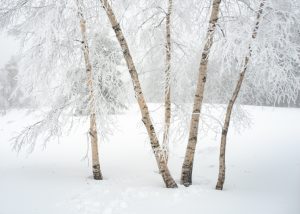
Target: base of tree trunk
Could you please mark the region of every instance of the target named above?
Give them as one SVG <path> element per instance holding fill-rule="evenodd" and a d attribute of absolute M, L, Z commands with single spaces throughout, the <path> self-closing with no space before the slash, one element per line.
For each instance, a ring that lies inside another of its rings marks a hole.
<path fill-rule="evenodd" d="M 160 170 L 160 174 L 162 175 L 164 182 L 166 186 L 166 188 L 176 188 L 178 187 L 176 182 L 175 181 L 172 177 L 169 171 L 169 170 L 165 164 L 165 168 L 161 169 Z"/>
<path fill-rule="evenodd" d="M 100 165 L 98 164 L 99 165 L 94 165 L 93 168 L 93 174 L 94 180 L 103 180 L 103 177 L 100 169 Z"/>
<path fill-rule="evenodd" d="M 181 177 L 181 181 L 180 183 L 186 187 L 190 187 L 188 186 L 192 185 L 192 169 L 190 168 L 188 169 L 183 169 L 182 175 Z"/>
<path fill-rule="evenodd" d="M 224 171 L 219 175 L 218 180 L 216 187 L 216 190 L 223 190 L 224 183 L 225 179 L 225 171 Z"/>
<path fill-rule="evenodd" d="M 171 181 L 173 182 L 170 182 L 167 184 L 166 185 L 167 188 L 178 188 L 178 187 L 175 181 Z"/>
<path fill-rule="evenodd" d="M 221 183 L 217 182 L 219 183 L 216 185 L 216 190 L 223 190 L 223 184 L 225 183 Z"/>

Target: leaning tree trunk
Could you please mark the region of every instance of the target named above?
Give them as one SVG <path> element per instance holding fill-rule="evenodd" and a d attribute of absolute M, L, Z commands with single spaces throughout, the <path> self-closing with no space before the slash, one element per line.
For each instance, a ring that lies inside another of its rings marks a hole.
<path fill-rule="evenodd" d="M 100 169 L 100 165 L 98 151 L 97 125 L 96 123 L 95 104 L 95 99 L 93 81 L 93 74 L 91 62 L 90 63 L 89 48 L 87 39 L 86 26 L 86 21 L 83 14 L 83 7 L 82 0 L 76 0 L 76 2 L 78 9 L 78 14 L 80 21 L 80 27 L 82 38 L 82 50 L 84 54 L 84 59 L 86 68 L 87 80 L 87 84 L 89 92 L 89 99 L 90 121 L 90 126 L 89 133 L 91 138 L 92 160 L 93 176 L 95 180 L 101 180 L 103 179 L 102 174 Z"/>
<path fill-rule="evenodd" d="M 166 160 L 166 162 L 168 162 L 169 152 L 169 133 L 171 118 L 171 92 L 170 88 L 171 68 L 171 31 L 170 27 L 171 23 L 171 17 L 173 2 L 172 0 L 168 0 L 168 11 L 166 17 L 166 60 L 165 81 L 165 113 L 164 132 L 162 146 L 164 152 L 164 156 Z"/>
<path fill-rule="evenodd" d="M 223 188 L 224 183 L 225 179 L 225 157 L 226 145 L 228 129 L 229 129 L 231 115 L 234 104 L 237 98 L 241 88 L 248 65 L 249 61 L 251 57 L 252 51 L 251 42 L 249 46 L 249 51 L 246 57 L 245 57 L 243 66 L 241 71 L 239 77 L 237 84 L 231 98 L 227 107 L 225 119 L 222 130 L 219 161 L 219 172 L 218 179 L 216 187 L 217 190 L 222 190 Z M 261 16 L 263 12 L 263 8 L 265 4 L 265 0 L 262 0 L 258 11 L 257 14 L 256 22 L 252 35 L 252 41 L 256 38 L 261 18 Z"/>
<path fill-rule="evenodd" d="M 151 146 L 155 155 L 156 160 L 160 171 L 164 181 L 167 188 L 176 188 L 177 184 L 172 177 L 167 166 L 167 164 L 164 158 L 163 152 L 160 146 L 154 127 L 150 117 L 149 111 L 143 94 L 137 72 L 126 40 L 121 29 L 120 25 L 117 20 L 113 11 L 110 4 L 109 4 L 108 0 L 100 0 L 104 9 L 106 12 L 112 27 L 115 33 L 121 47 L 132 81 L 135 93 L 135 96 L 138 102 L 142 116 L 142 120 L 147 130 L 150 140 Z"/>
<path fill-rule="evenodd" d="M 209 26 L 207 32 L 205 45 L 202 53 L 200 65 L 199 72 L 197 87 L 195 95 L 192 115 L 189 134 L 189 138 L 184 161 L 182 168 L 181 178 L 181 182 L 184 186 L 188 186 L 192 184 L 192 174 L 194 157 L 197 140 L 199 120 L 203 99 L 204 91 L 207 75 L 207 70 L 209 54 L 213 43 L 213 38 L 218 18 L 221 0 L 213 0 L 212 10 L 209 22 Z"/>

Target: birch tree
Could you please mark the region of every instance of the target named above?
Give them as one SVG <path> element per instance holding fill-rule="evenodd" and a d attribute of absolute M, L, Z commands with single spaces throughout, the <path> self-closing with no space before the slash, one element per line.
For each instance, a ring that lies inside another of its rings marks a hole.
<path fill-rule="evenodd" d="M 138 102 L 142 117 L 142 120 L 147 130 L 151 145 L 153 151 L 158 165 L 159 170 L 161 174 L 165 184 L 167 188 L 176 188 L 177 186 L 176 182 L 172 177 L 168 168 L 166 160 L 165 160 L 163 152 L 159 143 L 156 132 L 149 113 L 148 107 L 143 94 L 135 65 L 132 57 L 126 40 L 121 29 L 121 27 L 117 20 L 115 15 L 110 4 L 107 0 L 100 0 L 109 20 L 113 30 L 114 30 L 116 36 L 122 50 L 124 58 L 126 62 L 132 81 L 135 93 L 135 96 Z"/>
<path fill-rule="evenodd" d="M 169 150 L 169 132 L 171 120 L 171 91 L 170 87 L 171 69 L 171 17 L 173 4 L 173 0 L 168 0 L 168 10 L 166 16 L 166 60 L 165 81 L 165 94 L 164 92 L 165 98 L 165 113 L 164 130 L 162 146 L 163 149 L 166 162 L 168 162 Z"/>
<path fill-rule="evenodd" d="M 246 57 L 245 57 L 243 66 L 241 71 L 239 75 L 239 78 L 234 91 L 227 107 L 225 119 L 222 130 L 219 161 L 219 170 L 218 181 L 216 187 L 217 190 L 222 190 L 223 188 L 224 183 L 225 179 L 225 155 L 226 147 L 227 135 L 230 123 L 230 119 L 233 107 L 236 100 L 240 91 L 249 62 L 251 58 L 252 51 L 251 42 L 249 46 L 249 51 Z M 260 4 L 259 9 L 257 13 L 256 23 L 252 34 L 252 40 L 256 39 L 257 33 L 258 31 L 261 18 L 263 12 L 263 8 L 266 0 L 262 0 Z"/>
<path fill-rule="evenodd" d="M 100 27 L 99 10 L 99 4 L 93 7 L 85 8 L 81 6 L 83 0 L 66 1 L 16 0 L 12 1 L 4 0 L 0 2 L 0 29 L 8 28 L 11 34 L 21 40 L 22 46 L 20 53 L 20 70 L 18 76 L 20 87 L 26 96 L 34 97 L 38 102 L 36 111 L 39 115 L 33 123 L 29 124 L 13 138 L 13 150 L 18 152 L 25 149 L 29 153 L 33 152 L 37 146 L 46 149 L 47 144 L 56 140 L 60 142 L 63 137 L 72 133 L 73 127 L 78 125 L 85 126 L 87 121 L 89 128 L 86 134 L 90 137 L 91 145 L 87 147 L 91 150 L 94 179 L 102 179 L 98 154 L 97 135 L 101 136 L 102 141 L 107 140 L 108 136 L 114 133 L 115 112 L 122 109 L 118 102 L 114 102 L 115 94 L 125 98 L 126 88 L 121 85 L 117 61 L 120 62 L 117 51 L 108 53 L 103 50 L 114 50 L 106 39 L 118 45 L 116 41 L 110 39 L 108 34 L 103 34 L 95 40 L 96 32 L 105 30 L 104 26 Z M 90 113 L 77 115 L 78 105 L 83 112 Z M 96 2 L 92 1 L 85 1 L 85 6 Z M 83 155 L 88 158 L 89 152 L 82 151 Z M 86 26 L 95 26 L 90 28 Z"/>
<path fill-rule="evenodd" d="M 216 26 L 218 20 L 218 16 L 220 8 L 221 0 L 213 0 L 211 13 L 209 22 L 209 26 L 207 31 L 205 43 L 200 62 L 199 73 L 193 108 L 190 126 L 189 137 L 184 162 L 182 167 L 181 178 L 181 182 L 184 186 L 188 186 L 192 184 L 192 174 L 194 157 L 197 141 L 199 121 L 203 99 L 204 91 L 207 75 L 207 70 L 209 55 L 211 48 L 213 44 L 213 38 Z"/>
<path fill-rule="evenodd" d="M 101 180 L 103 179 L 100 167 L 100 164 L 98 152 L 98 137 L 96 120 L 95 105 L 95 98 L 93 81 L 93 71 L 91 62 L 90 57 L 90 52 L 87 37 L 86 27 L 86 23 L 83 12 L 83 5 L 82 0 L 76 0 L 76 2 L 78 9 L 78 15 L 80 22 L 80 29 L 82 36 L 82 42 L 81 40 L 83 55 L 84 53 L 84 58 L 86 69 L 87 80 L 87 84 L 89 92 L 89 98 L 88 100 L 89 104 L 90 124 L 89 133 L 91 140 L 92 158 L 92 162 L 93 176 L 95 180 Z"/>

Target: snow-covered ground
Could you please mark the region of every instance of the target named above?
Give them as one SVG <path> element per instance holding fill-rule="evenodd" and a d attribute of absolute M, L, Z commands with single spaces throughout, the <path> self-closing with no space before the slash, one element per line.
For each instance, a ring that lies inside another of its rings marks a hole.
<path fill-rule="evenodd" d="M 94 181 L 91 177 L 91 170 L 87 160 L 82 160 L 87 150 L 86 135 L 86 126 L 78 127 L 67 137 L 62 138 L 59 144 L 55 141 L 49 143 L 46 150 L 42 151 L 39 147 L 29 156 L 22 152 L 18 154 L 11 151 L 11 144 L 9 140 L 24 124 L 34 120 L 31 115 L 27 116 L 25 111 L 12 110 L 7 115 L 0 117 L 0 214 L 123 214 L 185 213 L 222 214 L 300 214 L 300 109 L 247 107 L 253 119 L 252 127 L 239 133 L 231 129 L 228 136 L 227 173 L 224 191 L 216 191 L 214 187 L 217 179 L 219 138 L 209 136 L 199 139 L 193 175 L 193 185 L 188 188 L 181 186 L 177 189 L 166 189 L 160 176 L 157 172 L 157 166 L 145 134 L 145 130 L 140 121 L 140 115 L 135 105 L 127 114 L 119 116 L 118 129 L 113 137 L 109 138 L 109 143 L 101 143 L 100 150 L 102 171 L 105 179 L 101 181 Z M 187 142 L 177 143 L 173 150 L 170 160 L 170 168 L 175 179 L 179 182 L 181 166 Z"/>

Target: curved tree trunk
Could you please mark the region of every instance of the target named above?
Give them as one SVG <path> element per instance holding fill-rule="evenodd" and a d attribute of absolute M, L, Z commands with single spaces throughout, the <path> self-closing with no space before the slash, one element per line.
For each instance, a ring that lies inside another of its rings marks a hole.
<path fill-rule="evenodd" d="M 111 7 L 111 6 L 107 0 L 100 0 L 104 9 L 106 12 L 112 27 L 115 33 L 121 47 L 132 81 L 135 93 L 135 96 L 138 102 L 142 116 L 142 120 L 147 130 L 150 141 L 158 166 L 160 172 L 167 188 L 176 188 L 177 186 L 176 182 L 175 182 L 170 173 L 157 137 L 153 124 L 151 120 L 147 104 L 146 104 L 144 96 L 141 88 L 140 83 L 136 69 L 126 40 L 120 27 L 120 25 L 117 20 Z"/>
<path fill-rule="evenodd" d="M 78 9 L 78 16 L 80 20 L 80 29 L 82 36 L 82 50 L 84 54 L 84 59 L 86 68 L 87 80 L 87 84 L 89 92 L 89 99 L 90 121 L 90 128 L 89 133 L 91 138 L 92 160 L 93 176 L 95 180 L 101 180 L 103 179 L 102 174 L 100 169 L 100 165 L 98 151 L 97 125 L 96 123 L 95 104 L 95 99 L 93 81 L 93 74 L 91 62 L 90 63 L 89 48 L 87 39 L 86 26 L 86 21 L 84 17 L 82 0 L 76 0 L 76 2 Z"/>
<path fill-rule="evenodd" d="M 245 74 L 247 70 L 248 64 L 251 57 L 252 52 L 251 43 L 249 46 L 249 51 L 247 56 L 245 57 L 243 66 L 236 86 L 232 96 L 227 107 L 227 109 L 224 124 L 222 129 L 221 144 L 220 148 L 219 165 L 219 170 L 218 181 L 216 187 L 217 190 L 222 190 L 223 188 L 224 183 L 225 179 L 225 159 L 226 143 L 228 130 L 229 128 L 231 115 L 234 104 L 237 98 L 243 82 Z M 263 8 L 266 0 L 262 0 L 259 9 L 257 13 L 256 23 L 254 28 L 253 30 L 252 37 L 253 41 L 256 38 L 261 18 L 262 12 L 263 14 Z"/>
<path fill-rule="evenodd" d="M 184 161 L 182 168 L 181 178 L 181 182 L 184 186 L 188 186 L 192 184 L 192 175 L 194 156 L 195 151 L 197 142 L 198 130 L 199 120 L 203 99 L 204 91 L 207 75 L 207 70 L 209 54 L 213 43 L 213 38 L 218 18 L 219 11 L 221 0 L 213 0 L 212 10 L 211 13 L 208 30 L 206 36 L 206 40 L 204 48 L 202 53 L 200 65 L 199 72 L 197 87 L 195 95 L 192 115 L 189 134 L 189 138 Z"/>
<path fill-rule="evenodd" d="M 166 60 L 165 81 L 165 115 L 164 132 L 162 146 L 164 152 L 164 156 L 166 160 L 166 162 L 168 162 L 169 152 L 169 133 L 171 118 L 171 92 L 170 88 L 171 68 L 171 31 L 170 27 L 171 23 L 171 18 L 173 2 L 172 0 L 168 0 L 168 11 L 166 17 Z"/>

